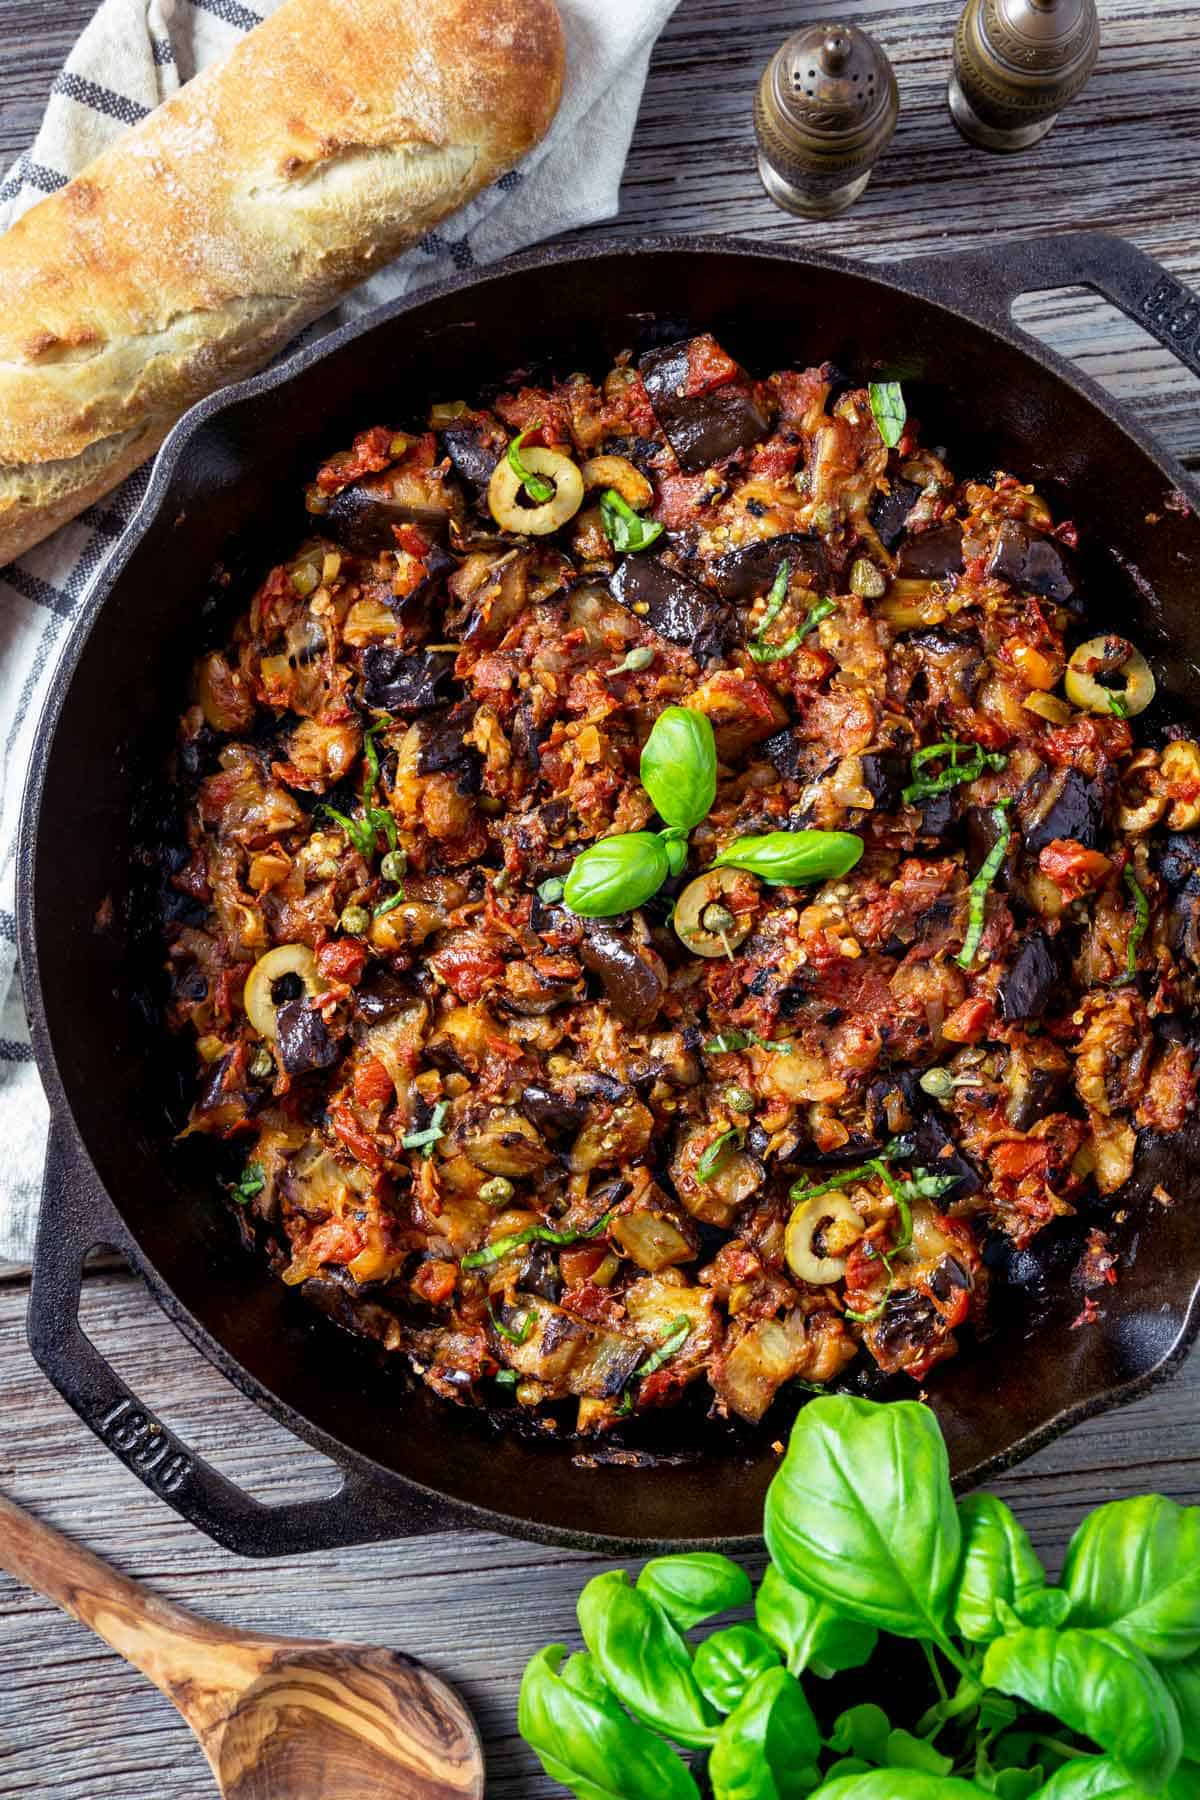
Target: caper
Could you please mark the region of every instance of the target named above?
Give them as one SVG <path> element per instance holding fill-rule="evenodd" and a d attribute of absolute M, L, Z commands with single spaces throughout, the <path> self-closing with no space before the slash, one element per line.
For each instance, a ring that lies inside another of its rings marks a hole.
<path fill-rule="evenodd" d="M 350 935 L 362 935 L 368 930 L 371 922 L 370 915 L 366 908 L 356 905 L 349 905 L 343 911 L 339 920 L 339 929 Z"/>
<path fill-rule="evenodd" d="M 749 1090 L 743 1087 L 732 1085 L 725 1089 L 723 1097 L 726 1104 L 732 1112 L 748 1113 L 753 1110 L 755 1103 L 755 1095 Z"/>
<path fill-rule="evenodd" d="M 502 1176 L 493 1176 L 483 1183 L 479 1190 L 479 1197 L 487 1204 L 497 1204 L 508 1202 L 515 1194 L 515 1185 L 509 1178 Z"/>
<path fill-rule="evenodd" d="M 387 852 L 381 860 L 380 873 L 385 881 L 397 884 L 401 882 L 407 871 L 407 855 L 401 848 Z"/>
<path fill-rule="evenodd" d="M 267 1046 L 263 1045 L 258 1047 L 249 1063 L 249 1072 L 252 1078 L 262 1081 L 270 1078 L 274 1075 L 275 1067 L 274 1060 Z"/>
<path fill-rule="evenodd" d="M 954 1091 L 956 1084 L 953 1077 L 947 1069 L 934 1067 L 925 1071 L 920 1078 L 919 1085 L 922 1091 L 934 1098 L 941 1100 L 949 1098 Z"/>
<path fill-rule="evenodd" d="M 730 932 L 736 927 L 736 919 L 728 909 L 719 903 L 710 903 L 701 914 L 701 924 L 705 931 L 717 935 Z"/>
<path fill-rule="evenodd" d="M 336 879 L 339 872 L 339 866 L 336 860 L 332 858 L 325 858 L 315 867 L 315 874 L 319 878 L 326 881 Z"/>

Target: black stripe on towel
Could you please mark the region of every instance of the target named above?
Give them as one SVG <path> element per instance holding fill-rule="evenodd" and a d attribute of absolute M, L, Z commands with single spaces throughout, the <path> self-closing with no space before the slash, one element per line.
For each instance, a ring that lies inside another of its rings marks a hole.
<path fill-rule="evenodd" d="M 52 84 L 52 93 L 72 100 L 97 112 L 116 119 L 125 125 L 135 125 L 148 115 L 149 109 L 108 88 L 70 71 L 63 71 Z"/>

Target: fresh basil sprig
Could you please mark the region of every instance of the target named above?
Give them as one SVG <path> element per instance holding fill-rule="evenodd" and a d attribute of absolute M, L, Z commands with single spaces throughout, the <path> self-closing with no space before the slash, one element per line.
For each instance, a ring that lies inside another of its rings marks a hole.
<path fill-rule="evenodd" d="M 640 757 L 640 781 L 666 825 L 687 832 L 699 824 L 712 808 L 716 795 L 717 757 L 713 727 L 707 715 L 693 709 L 674 705 L 666 707 L 656 718 Z"/>
<path fill-rule="evenodd" d="M 578 1613 L 591 1654 L 568 1658 L 557 1645 L 533 1658 L 522 1685 L 520 1728 L 547 1771 L 583 1800 L 698 1800 L 697 1778 L 663 1744 L 663 1736 L 701 1755 L 706 1794 L 717 1800 L 1140 1800 L 1194 1800 L 1200 1789 L 1199 1511 L 1154 1497 L 1099 1509 L 1075 1535 L 1060 1587 L 1049 1587 L 1026 1536 L 1004 1503 L 983 1494 L 954 1505 L 944 1447 L 933 1413 L 914 1402 L 880 1404 L 840 1395 L 820 1397 L 802 1411 L 767 1497 L 765 1531 L 772 1558 L 755 1598 L 755 1624 L 722 1625 L 694 1648 L 683 1633 L 747 1600 L 745 1576 L 724 1558 L 702 1556 L 656 1558 L 631 1590 L 621 1570 L 599 1576 L 582 1593 Z M 930 1706 L 910 1724 L 893 1723 L 895 1659 L 876 1677 L 869 1666 L 879 1629 L 920 1642 L 930 1669 Z M 838 1713 L 822 1737 L 801 1680 L 861 1668 L 861 1699 Z"/>
<path fill-rule="evenodd" d="M 869 404 L 883 442 L 889 448 L 895 448 L 900 442 L 907 419 L 907 409 L 900 382 L 895 381 L 870 383 L 868 389 Z"/>
<path fill-rule="evenodd" d="M 849 872 L 863 855 L 863 840 L 854 833 L 802 830 L 794 832 L 782 831 L 739 837 L 723 848 L 713 860 L 713 867 L 731 867 L 752 873 L 770 885 L 796 885 L 837 878 Z"/>
<path fill-rule="evenodd" d="M 606 534 L 616 551 L 630 553 L 644 551 L 662 535 L 664 527 L 660 522 L 642 518 L 617 491 L 610 488 L 601 494 L 599 503 L 602 521 Z"/>
<path fill-rule="evenodd" d="M 569 909 L 582 917 L 610 917 L 642 905 L 656 894 L 671 872 L 670 855 L 661 835 L 646 831 L 601 838 L 576 857 L 563 886 L 563 900 Z"/>
<path fill-rule="evenodd" d="M 554 499 L 555 487 L 549 480 L 528 468 L 520 453 L 526 438 L 540 429 L 540 420 L 515 436 L 508 445 L 507 458 L 509 465 L 520 481 L 529 499 L 537 504 L 544 504 Z"/>

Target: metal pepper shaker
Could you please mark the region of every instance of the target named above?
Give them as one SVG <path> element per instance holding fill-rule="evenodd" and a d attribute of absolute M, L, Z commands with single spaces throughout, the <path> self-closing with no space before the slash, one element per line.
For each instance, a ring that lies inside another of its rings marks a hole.
<path fill-rule="evenodd" d="M 1086 85 L 1099 51 L 1099 27 L 1096 0 L 967 0 L 956 29 L 953 66 L 948 95 L 951 114 L 960 132 L 971 141 L 993 151 L 1015 151 L 1034 145 L 1049 132 L 1059 112 Z"/>
<path fill-rule="evenodd" d="M 893 135 L 899 110 L 898 90 L 890 62 L 876 40 L 860 27 L 826 22 L 808 27 L 787 39 L 768 64 L 758 86 L 754 110 L 759 174 L 769 195 L 785 209 L 808 218 L 829 218 L 842 212 L 860 196 L 869 181 L 874 164 Z"/>

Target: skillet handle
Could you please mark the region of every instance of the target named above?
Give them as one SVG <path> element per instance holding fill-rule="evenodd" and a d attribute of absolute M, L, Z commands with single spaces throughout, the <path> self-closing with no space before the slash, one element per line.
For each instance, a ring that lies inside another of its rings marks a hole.
<path fill-rule="evenodd" d="M 381 1491 L 364 1473 L 344 1468 L 342 1485 L 333 1495 L 310 1501 L 266 1505 L 250 1497 L 167 1430 L 117 1375 L 81 1328 L 79 1310 L 85 1259 L 100 1244 L 130 1256 L 133 1244 L 106 1196 L 61 1129 L 52 1129 L 49 1142 L 26 1331 L 33 1356 L 63 1398 L 133 1474 L 186 1520 L 220 1544 L 246 1557 L 272 1557 L 436 1531 L 455 1522 L 443 1516 L 433 1517 L 419 1500 Z"/>
<path fill-rule="evenodd" d="M 1200 376 L 1200 297 L 1165 271 L 1154 259 L 1125 239 L 1105 232 L 1073 232 L 1014 241 L 967 252 L 916 258 L 899 263 L 892 272 L 901 285 L 913 284 L 924 297 L 958 306 L 995 323 L 1008 324 L 1013 301 L 1023 293 L 1068 286 L 1088 286 L 1102 294 L 1176 356 L 1191 371 Z"/>

